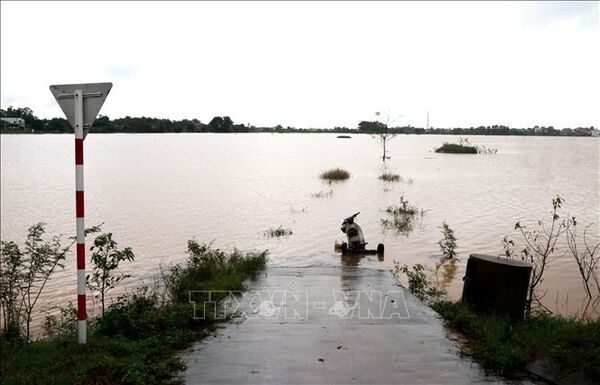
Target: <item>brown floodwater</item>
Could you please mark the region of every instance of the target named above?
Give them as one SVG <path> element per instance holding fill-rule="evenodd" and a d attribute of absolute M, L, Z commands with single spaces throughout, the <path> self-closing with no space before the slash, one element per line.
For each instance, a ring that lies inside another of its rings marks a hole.
<path fill-rule="evenodd" d="M 470 253 L 501 254 L 504 235 L 520 240 L 513 227 L 517 221 L 534 226 L 538 219 L 550 221 L 551 201 L 557 194 L 565 198 L 564 213 L 577 217 L 580 224 L 595 224 L 589 233 L 598 240 L 599 218 L 599 138 L 470 136 L 471 143 L 497 149 L 497 154 L 463 155 L 433 153 L 433 149 L 445 141 L 457 141 L 457 136 L 399 135 L 388 144 L 391 158 L 383 165 L 378 141 L 367 135 L 352 135 L 352 139 L 339 139 L 333 134 L 90 134 L 85 142 L 86 225 L 103 223 L 121 246 L 132 246 L 137 259 L 123 269 L 134 275 L 123 288 L 151 280 L 162 266 L 184 260 L 187 240 L 194 239 L 228 249 L 269 249 L 271 266 L 328 266 L 342 263 L 333 243 L 345 239 L 339 228 L 342 219 L 356 212 L 367 241 L 374 245 L 383 241 L 387 251 L 383 262 L 371 256 L 349 262 L 372 268 L 392 268 L 395 261 L 408 264 L 421 263 L 433 267 L 440 256 L 441 223 L 445 220 L 456 233 L 460 258 L 453 271 L 439 272 L 452 297 L 460 296 L 466 261 Z M 1 239 L 23 242 L 28 226 L 41 221 L 46 222 L 49 233 L 75 234 L 73 135 L 1 135 Z M 554 311 L 571 314 L 579 312 L 584 294 L 574 261 L 568 253 L 551 264 L 544 281 L 546 305 Z M 76 298 L 75 258 L 72 254 L 65 269 L 50 279 L 42 306 L 62 305 Z M 424 213 L 409 234 L 398 234 L 382 226 L 386 207 L 398 203 L 401 195 Z M 347 181 L 328 184 L 318 178 L 323 170 L 341 166 L 352 174 Z M 293 235 L 279 238 L 265 238 L 264 231 L 279 226 L 293 230 Z M 388 170 L 402 176 L 402 182 L 385 183 L 377 177 Z"/>

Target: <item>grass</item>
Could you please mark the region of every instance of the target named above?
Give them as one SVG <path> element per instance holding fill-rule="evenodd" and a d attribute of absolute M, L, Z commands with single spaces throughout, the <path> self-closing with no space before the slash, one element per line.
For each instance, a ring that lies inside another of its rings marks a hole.
<path fill-rule="evenodd" d="M 436 153 L 449 153 L 470 154 L 477 154 L 478 152 L 477 147 L 460 144 L 452 143 L 443 143 L 443 145 L 435 150 Z"/>
<path fill-rule="evenodd" d="M 412 205 L 401 195 L 399 205 L 392 206 L 388 206 L 385 211 L 389 214 L 388 218 L 381 219 L 381 223 L 385 229 L 389 228 L 393 229 L 399 234 L 407 235 L 414 230 L 414 226 L 419 223 L 424 213 L 425 212 Z"/>
<path fill-rule="evenodd" d="M 183 362 L 174 353 L 213 330 L 217 320 L 208 313 L 204 319 L 194 318 L 193 304 L 189 303 L 189 290 L 243 290 L 245 280 L 252 278 L 266 266 L 267 252 L 242 254 L 238 251 L 228 253 L 189 240 L 188 247 L 189 258 L 186 262 L 170 267 L 158 288 L 144 288 L 120 298 L 110 306 L 104 317 L 91 321 L 87 346 L 79 346 L 71 324 L 54 337 L 25 344 L 17 338 L 8 339 L 4 336 L 0 337 L 0 375 L 3 384 L 160 384 L 176 381 L 178 372 L 184 368 Z M 201 294 L 193 299 L 198 303 L 204 299 Z"/>
<path fill-rule="evenodd" d="M 400 175 L 389 172 L 386 172 L 379 176 L 379 179 L 384 181 L 387 182 L 397 182 L 401 181 L 401 179 Z"/>
<path fill-rule="evenodd" d="M 577 371 L 582 373 L 593 382 L 600 379 L 600 319 L 586 320 L 549 315 L 540 315 L 529 318 L 521 322 L 516 322 L 498 316 L 477 314 L 461 303 L 444 301 L 433 304 L 432 308 L 442 316 L 448 326 L 466 336 L 469 340 L 463 350 L 481 362 L 485 368 L 493 370 L 507 376 L 512 376 L 525 368 L 527 364 L 538 358 L 548 358 L 561 365 L 564 372 Z"/>
<path fill-rule="evenodd" d="M 275 237 L 279 237 L 286 236 L 294 234 L 293 233 L 291 229 L 284 228 L 280 226 L 276 228 L 270 228 L 266 231 L 264 233 L 265 236 L 273 238 Z"/>
<path fill-rule="evenodd" d="M 334 168 L 336 169 L 331 169 L 323 172 L 320 174 L 320 178 L 324 180 L 333 181 L 339 181 L 348 179 L 350 177 L 350 173 L 347 171 L 340 168 Z"/>

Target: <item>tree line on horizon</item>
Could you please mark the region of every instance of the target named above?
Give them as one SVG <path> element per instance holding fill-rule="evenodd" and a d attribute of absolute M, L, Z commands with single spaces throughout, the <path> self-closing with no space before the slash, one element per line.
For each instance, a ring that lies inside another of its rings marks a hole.
<path fill-rule="evenodd" d="M 229 116 L 216 116 L 208 123 L 203 123 L 197 119 L 189 119 L 175 120 L 145 117 L 125 117 L 111 120 L 108 116 L 100 115 L 93 124 L 94 133 L 233 133 L 266 132 L 282 133 L 287 132 L 318 133 L 358 133 L 375 134 L 383 132 L 393 134 L 443 134 L 466 135 L 533 135 L 556 136 L 591 136 L 595 127 L 584 127 L 556 129 L 551 126 L 536 126 L 528 128 L 512 128 L 504 125 L 446 128 L 422 128 L 409 125 L 405 126 L 388 127 L 385 123 L 377 121 L 361 121 L 356 128 L 336 127 L 332 129 L 284 127 L 280 125 L 272 127 L 259 127 L 249 124 L 235 124 Z M 15 108 L 10 106 L 6 109 L 0 109 L 0 117 L 22 118 L 24 122 L 23 127 L 2 121 L 1 132 L 6 133 L 31 132 L 36 133 L 70 133 L 74 132 L 65 118 L 38 119 L 31 108 L 25 107 Z"/>

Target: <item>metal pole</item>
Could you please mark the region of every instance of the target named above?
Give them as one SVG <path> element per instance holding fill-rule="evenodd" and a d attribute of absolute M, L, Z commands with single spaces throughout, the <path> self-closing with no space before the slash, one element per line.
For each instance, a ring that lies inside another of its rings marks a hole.
<path fill-rule="evenodd" d="M 85 282 L 85 234 L 84 211 L 84 193 L 83 162 L 83 143 L 84 139 L 83 116 L 83 90 L 76 90 L 74 93 L 74 111 L 75 133 L 76 196 L 76 218 L 77 264 L 77 293 L 78 315 L 78 340 L 80 344 L 86 344 L 87 335 L 86 318 L 87 320 L 86 305 Z"/>

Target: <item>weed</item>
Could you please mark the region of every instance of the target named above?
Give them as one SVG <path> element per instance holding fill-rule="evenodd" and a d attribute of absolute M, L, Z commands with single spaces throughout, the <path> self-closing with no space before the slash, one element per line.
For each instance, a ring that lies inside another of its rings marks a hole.
<path fill-rule="evenodd" d="M 437 288 L 435 284 L 429 279 L 425 273 L 425 267 L 420 264 L 416 264 L 410 268 L 406 265 L 401 265 L 395 261 L 394 270 L 394 274 L 398 277 L 403 273 L 407 278 L 409 291 L 419 299 L 426 302 L 431 303 L 439 300 L 446 295 L 445 291 Z"/>
<path fill-rule="evenodd" d="M 469 339 L 464 351 L 479 360 L 485 367 L 509 376 L 522 369 L 530 362 L 538 358 L 547 357 L 560 364 L 564 373 L 579 371 L 589 378 L 592 383 L 600 377 L 600 319 L 586 321 L 549 315 L 537 315 L 520 322 L 511 321 L 510 319 L 491 315 L 478 314 L 470 310 L 465 304 L 457 302 L 440 301 L 433 304 L 432 308 L 443 317 L 448 326 L 462 333 Z"/>
<path fill-rule="evenodd" d="M 266 231 L 264 232 L 264 236 L 273 238 L 278 237 L 288 236 L 293 234 L 293 231 L 290 229 L 284 228 L 280 225 L 279 227 L 275 228 L 270 228 Z"/>
<path fill-rule="evenodd" d="M 444 219 L 442 226 L 442 230 L 443 238 L 437 243 L 440 247 L 442 254 L 442 260 L 454 260 L 457 254 L 456 251 L 457 246 L 456 239 L 454 232 L 448 225 Z"/>
<path fill-rule="evenodd" d="M 478 153 L 477 147 L 473 146 L 469 146 L 460 144 L 450 143 L 443 143 L 443 145 L 435 150 L 436 153 L 451 153 L 474 154 Z"/>
<path fill-rule="evenodd" d="M 405 199 L 403 195 L 400 198 L 400 204 L 396 206 L 388 206 L 386 212 L 394 216 L 401 215 L 414 215 L 419 212 L 418 208 L 409 204 L 409 201 Z"/>
<path fill-rule="evenodd" d="M 381 220 L 381 222 L 384 228 L 389 228 L 394 229 L 397 233 L 407 235 L 414 230 L 414 226 L 420 222 L 424 214 L 424 210 L 420 210 L 416 207 L 411 205 L 402 195 L 400 198 L 400 204 L 395 206 L 390 206 L 385 210 L 390 216 Z"/>
<path fill-rule="evenodd" d="M 104 316 L 90 322 L 90 333 L 87 346 L 83 347 L 77 343 L 71 318 L 73 311 L 67 307 L 63 321 L 69 324 L 67 329 L 61 320 L 55 319 L 48 324 L 53 336 L 45 340 L 34 341 L 29 344 L 6 338 L 6 334 L 0 335 L 0 375 L 4 384 L 37 384 L 41 383 L 64 384 L 160 384 L 171 383 L 177 380 L 177 373 L 184 368 L 184 363 L 173 354 L 206 334 L 208 329 L 215 325 L 212 318 L 200 319 L 194 317 L 193 306 L 190 302 L 190 290 L 204 291 L 211 290 L 235 291 L 243 290 L 245 280 L 253 277 L 266 265 L 267 252 L 242 253 L 236 250 L 230 254 L 192 240 L 188 242 L 188 260 L 172 267 L 164 275 L 161 284 L 164 288 L 166 300 L 161 299 L 160 293 L 145 286 L 118 298 L 106 311 Z M 217 295 L 211 299 L 217 301 L 223 298 Z"/>
<path fill-rule="evenodd" d="M 398 182 L 402 180 L 401 176 L 400 175 L 389 172 L 386 172 L 379 176 L 379 179 L 384 181 L 387 182 Z"/>
<path fill-rule="evenodd" d="M 348 179 L 350 177 L 350 173 L 347 171 L 340 168 L 335 168 L 337 169 L 332 169 L 325 171 L 320 174 L 320 178 L 324 180 L 333 181 L 339 181 Z"/>

